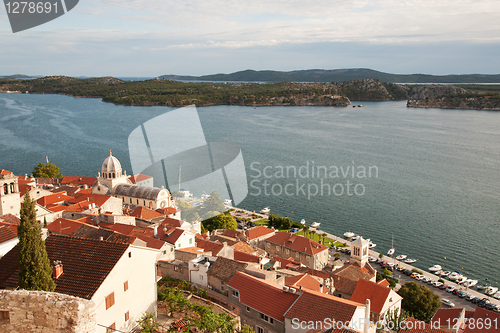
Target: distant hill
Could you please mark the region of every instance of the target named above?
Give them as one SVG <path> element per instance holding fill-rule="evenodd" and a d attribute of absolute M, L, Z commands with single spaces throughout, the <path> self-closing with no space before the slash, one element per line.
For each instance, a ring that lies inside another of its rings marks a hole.
<path fill-rule="evenodd" d="M 4 76 L 0 76 L 0 78 L 9 79 L 34 79 L 38 77 L 31 76 L 20 74 L 13 74 L 15 75 Z"/>
<path fill-rule="evenodd" d="M 360 68 L 354 69 L 346 69 L 326 70 L 320 69 L 289 71 L 289 72 L 266 70 L 261 71 L 251 70 L 246 70 L 228 74 L 217 74 L 198 76 L 164 75 L 158 77 L 161 79 L 187 81 L 233 81 L 256 82 L 341 82 L 369 78 L 380 80 L 381 82 L 402 83 L 500 83 L 500 74 L 480 74 L 446 75 L 410 74 L 406 75 L 386 73 L 370 69 Z"/>

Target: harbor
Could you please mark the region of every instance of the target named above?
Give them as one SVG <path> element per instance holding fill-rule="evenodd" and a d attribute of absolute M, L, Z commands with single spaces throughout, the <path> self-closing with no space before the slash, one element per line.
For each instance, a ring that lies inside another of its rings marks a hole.
<path fill-rule="evenodd" d="M 441 298 L 450 300 L 454 307 L 473 311 L 477 304 L 470 301 L 475 298 L 482 300 L 487 299 L 489 303 L 500 307 L 500 300 L 477 290 L 477 282 L 471 287 L 467 287 L 462 283 L 446 279 L 451 275 L 451 271 L 446 277 L 436 274 L 443 271 L 440 265 L 432 266 L 441 268 L 434 272 L 412 265 L 419 260 L 410 258 L 405 255 L 394 256 L 397 250 L 392 243 L 390 251 L 394 254 L 391 256 L 375 250 L 376 245 L 371 239 L 367 239 L 372 246 L 369 251 L 370 261 L 370 265 L 379 272 L 381 273 L 383 268 L 379 263 L 387 263 L 393 267 L 391 277 L 395 278 L 399 281 L 395 288 L 396 291 L 404 284 L 408 282 L 415 282 L 426 286 Z M 314 222 L 309 225 L 309 230 L 313 230 L 320 235 L 326 234 L 325 238 L 329 238 L 336 242 L 346 244 L 345 248 L 350 248 L 351 242 L 360 237 L 354 233 L 349 231 L 345 233 L 343 237 L 332 234 L 319 229 L 320 223 Z M 248 219 L 248 223 L 253 223 L 263 219 L 268 218 L 269 207 L 267 207 L 261 212 L 250 211 L 235 207 L 226 207 L 233 209 L 232 213 L 238 220 Z M 403 273 L 403 270 L 408 270 L 412 272 L 416 272 L 423 277 L 417 279 Z M 451 292 L 451 288 L 455 289 L 459 292 L 463 292 L 469 294 L 469 300 Z M 437 285 L 433 285 L 428 282 L 436 282 L 443 279 L 441 286 L 451 287 L 447 290 L 444 288 L 440 289 Z M 346 253 L 342 253 L 340 258 L 344 261 L 348 261 L 350 256 Z M 329 242 L 325 242 L 325 246 L 332 247 L 333 243 Z M 306 227 L 306 222 L 303 218 L 300 223 Z M 292 228 L 293 232 L 298 232 L 298 228 Z M 347 235 L 352 237 L 345 237 Z"/>

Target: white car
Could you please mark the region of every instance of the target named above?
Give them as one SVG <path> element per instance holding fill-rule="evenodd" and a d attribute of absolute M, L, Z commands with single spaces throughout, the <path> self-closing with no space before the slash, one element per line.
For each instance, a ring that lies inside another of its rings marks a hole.
<path fill-rule="evenodd" d="M 441 302 L 445 305 L 449 307 L 455 307 L 455 304 L 449 300 L 444 298 L 441 298 Z"/>
<path fill-rule="evenodd" d="M 422 280 L 426 277 L 423 275 L 419 275 L 414 279 L 419 281 Z"/>

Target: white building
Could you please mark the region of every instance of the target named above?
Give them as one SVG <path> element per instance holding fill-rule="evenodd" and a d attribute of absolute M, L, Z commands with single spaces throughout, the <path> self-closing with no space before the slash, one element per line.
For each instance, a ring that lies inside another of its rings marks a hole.
<path fill-rule="evenodd" d="M 156 261 L 159 250 L 127 244 L 55 235 L 50 235 L 45 242 L 48 256 L 53 266 L 56 287 L 55 292 L 61 293 L 93 301 L 95 305 L 94 309 L 96 321 L 95 329 L 88 332 L 102 333 L 117 330 L 123 332 L 129 332 L 137 325 L 137 321 L 146 311 L 156 313 L 157 290 Z M 0 271 L 0 288 L 9 289 L 14 289 L 18 287 L 17 246 L 0 259 L 0 267 L 6 268 Z"/>
<path fill-rule="evenodd" d="M 0 170 L 0 215 L 12 214 L 18 217 L 20 216 L 21 201 L 18 183 L 18 177 L 11 172 L 6 170 Z"/>
<path fill-rule="evenodd" d="M 134 206 L 143 206 L 155 210 L 160 208 L 175 207 L 174 202 L 168 190 L 161 188 L 142 186 L 134 184 L 122 169 L 120 162 L 111 154 L 104 160 L 97 180 L 92 187 L 92 193 L 111 195 L 121 199 L 123 204 Z"/>

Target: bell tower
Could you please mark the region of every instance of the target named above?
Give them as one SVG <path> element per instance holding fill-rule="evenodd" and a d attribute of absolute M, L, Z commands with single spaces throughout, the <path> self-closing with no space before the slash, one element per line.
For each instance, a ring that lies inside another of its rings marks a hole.
<path fill-rule="evenodd" d="M 0 216 L 7 214 L 12 214 L 18 217 L 20 216 L 21 199 L 19 191 L 18 181 L 18 177 L 11 172 L 6 170 L 0 170 Z"/>
<path fill-rule="evenodd" d="M 368 261 L 369 254 L 369 242 L 361 237 L 360 237 L 351 243 L 351 252 L 350 261 L 354 263 L 356 263 L 362 268 L 365 266 Z"/>

